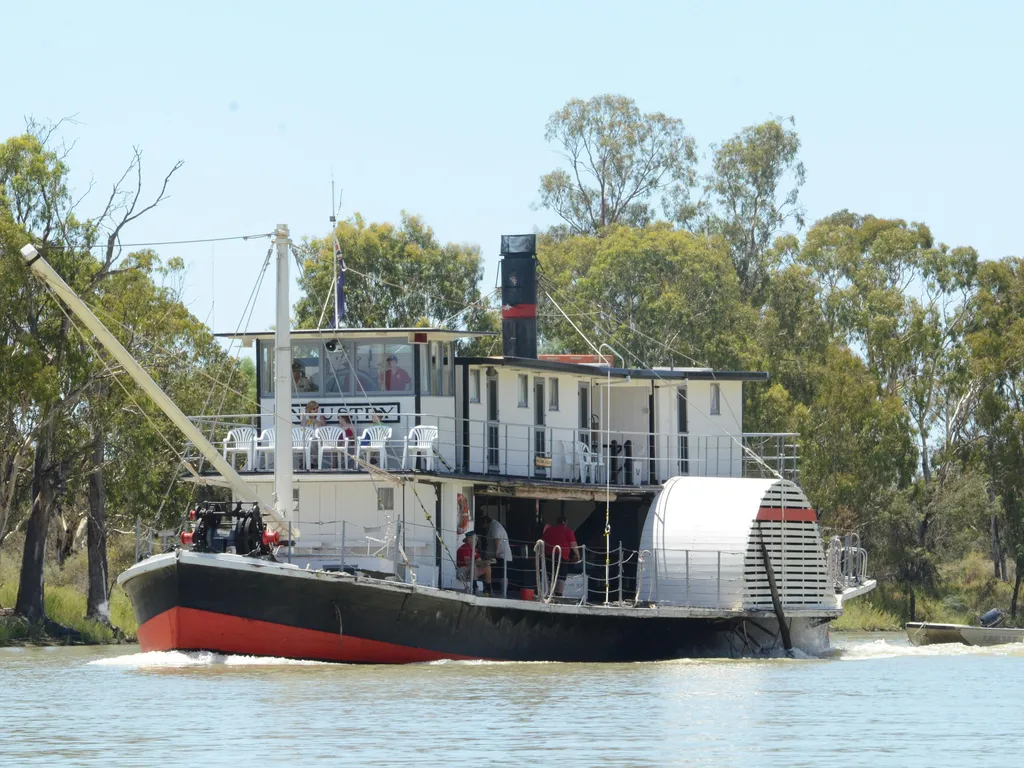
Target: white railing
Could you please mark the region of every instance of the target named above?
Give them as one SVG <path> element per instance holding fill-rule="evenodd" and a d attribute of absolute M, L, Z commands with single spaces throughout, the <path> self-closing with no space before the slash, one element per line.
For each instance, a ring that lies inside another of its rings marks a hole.
<path fill-rule="evenodd" d="M 867 551 L 861 547 L 859 535 L 855 533 L 848 533 L 845 537 L 833 536 L 830 541 L 827 555 L 828 569 L 830 580 L 838 591 L 845 589 L 860 586 L 867 578 Z"/>
<path fill-rule="evenodd" d="M 392 433 L 381 461 L 387 470 L 426 470 L 425 455 L 405 450 L 406 440 L 414 426 L 436 427 L 437 435 L 425 452 L 434 458 L 431 472 L 518 477 L 597 485 L 626 486 L 657 485 L 676 475 L 742 477 L 770 477 L 776 475 L 798 481 L 798 436 L 794 433 L 690 434 L 596 430 L 512 424 L 424 414 L 400 414 L 383 423 Z M 233 460 L 240 461 L 243 471 L 270 471 L 273 459 L 265 441 L 260 443 L 260 415 L 244 414 L 193 418 L 194 422 Z M 359 463 L 350 460 L 319 467 L 317 459 L 318 445 L 311 428 L 304 446 L 296 446 L 296 469 L 311 471 L 361 471 Z M 256 429 L 253 451 L 239 450 L 239 444 L 224 445 L 229 431 L 241 427 Z M 355 441 L 349 443 L 349 453 L 353 455 L 368 424 L 353 424 Z M 310 466 L 306 466 L 304 449 L 309 448 Z"/>

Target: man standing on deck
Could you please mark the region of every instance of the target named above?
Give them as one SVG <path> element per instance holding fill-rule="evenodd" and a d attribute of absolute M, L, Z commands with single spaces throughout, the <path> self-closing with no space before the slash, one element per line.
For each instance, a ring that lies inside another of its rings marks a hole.
<path fill-rule="evenodd" d="M 495 563 L 501 576 L 502 592 L 502 597 L 507 597 L 507 589 L 508 585 L 507 572 L 508 567 L 512 560 L 512 555 L 507 533 L 502 524 L 488 515 L 483 515 L 480 521 L 486 526 L 487 546 L 487 558 Z"/>
<path fill-rule="evenodd" d="M 568 563 L 578 563 L 581 559 L 574 532 L 567 526 L 567 518 L 560 514 L 555 525 L 547 527 L 542 535 L 548 560 L 549 571 L 553 576 L 557 562 L 558 568 L 558 578 L 555 587 L 555 596 L 561 597 L 564 591 L 565 583 L 565 577 Z M 560 559 L 554 556 L 556 547 L 560 547 Z"/>

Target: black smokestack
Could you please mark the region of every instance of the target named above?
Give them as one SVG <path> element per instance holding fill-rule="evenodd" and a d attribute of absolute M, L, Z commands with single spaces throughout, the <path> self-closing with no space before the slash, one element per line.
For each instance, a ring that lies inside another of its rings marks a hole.
<path fill-rule="evenodd" d="M 535 359 L 537 355 L 537 327 L 536 312 L 537 298 L 536 275 L 536 235 L 507 235 L 501 237 L 502 323 L 503 356 Z"/>

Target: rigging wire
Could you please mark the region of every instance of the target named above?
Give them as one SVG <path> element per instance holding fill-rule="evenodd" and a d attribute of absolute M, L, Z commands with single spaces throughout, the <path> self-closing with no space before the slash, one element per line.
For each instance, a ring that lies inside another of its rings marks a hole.
<path fill-rule="evenodd" d="M 275 234 L 271 232 L 244 235 L 208 238 L 201 238 L 181 240 L 132 243 L 116 243 L 117 247 L 123 248 L 132 247 L 146 247 L 155 246 L 212 243 L 239 240 L 246 241 L 251 239 L 270 238 Z M 90 249 L 107 248 L 107 243 L 86 246 Z M 62 246 L 46 245 L 51 249 L 71 250 L 76 249 Z"/>

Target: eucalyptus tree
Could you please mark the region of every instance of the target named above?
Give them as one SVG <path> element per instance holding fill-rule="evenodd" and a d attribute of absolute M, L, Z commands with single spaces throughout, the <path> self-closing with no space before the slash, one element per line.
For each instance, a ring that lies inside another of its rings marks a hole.
<path fill-rule="evenodd" d="M 789 224 L 799 231 L 804 225 L 804 210 L 799 199 L 799 191 L 806 179 L 805 168 L 799 158 L 800 140 L 791 117 L 787 119 L 773 119 L 745 128 L 737 134 L 713 148 L 712 169 L 705 177 L 704 198 L 696 208 L 684 199 L 674 209 L 673 218 L 681 226 L 724 236 L 728 242 L 743 296 L 757 307 L 764 301 L 767 283 L 773 273 L 780 268 L 791 253 L 788 240 L 776 241 Z"/>
<path fill-rule="evenodd" d="M 3 262 L 4 318 L 2 331 L 10 347 L 4 350 L 16 364 L 4 369 L 1 391 L 17 402 L 20 391 L 21 446 L 30 445 L 33 455 L 31 506 L 25 526 L 25 542 L 16 611 L 32 621 L 43 620 L 43 567 L 50 524 L 65 502 L 69 472 L 77 455 L 69 442 L 61 439 L 65 428 L 84 405 L 94 383 L 90 356 L 72 335 L 72 320 L 65 308 L 34 280 L 20 258 L 20 247 L 30 240 L 77 293 L 92 298 L 105 280 L 115 273 L 123 253 L 119 238 L 126 227 L 164 200 L 169 182 L 180 163 L 167 174 L 159 191 L 148 204 L 142 201 L 142 156 L 138 148 L 120 180 L 113 185 L 102 211 L 93 219 L 81 219 L 76 211 L 77 203 L 68 184 L 67 148 L 56 141 L 58 125 L 46 128 L 30 124 L 29 132 L 0 144 L 0 258 Z"/>
<path fill-rule="evenodd" d="M 601 237 L 576 236 L 560 240 L 542 239 L 538 254 L 541 286 L 540 332 L 545 343 L 563 352 L 593 352 L 580 330 L 596 345 L 606 341 L 627 357 L 627 365 L 696 365 L 736 366 L 749 357 L 756 315 L 741 299 L 738 284 L 724 242 L 674 229 L 666 221 L 640 228 L 617 226 L 608 228 Z"/>
<path fill-rule="evenodd" d="M 696 183 L 696 146 L 680 119 L 660 113 L 642 113 L 632 99 L 620 95 L 604 94 L 585 100 L 574 98 L 550 116 L 545 131 L 545 139 L 554 146 L 566 164 L 541 177 L 539 206 L 558 214 L 568 235 L 594 234 L 611 225 L 642 226 L 654 220 L 659 194 L 679 211 L 690 210 L 690 191 Z"/>
<path fill-rule="evenodd" d="M 974 415 L 979 431 L 971 447 L 988 471 L 1004 512 L 1006 546 L 1014 560 L 1016 573 L 1012 609 L 1016 614 L 1019 589 L 1024 573 L 1024 258 L 1008 257 L 998 261 L 986 261 L 978 266 L 978 292 L 972 303 L 971 321 L 967 340 L 970 348 L 972 369 L 979 384 L 979 400 Z M 998 553 L 994 550 L 993 555 L 998 564 Z"/>
<path fill-rule="evenodd" d="M 478 283 L 483 274 L 479 246 L 438 242 L 432 229 L 418 217 L 403 213 L 399 224 L 367 223 L 358 213 L 350 220 L 338 223 L 333 233 L 325 237 L 304 241 L 299 250 L 304 264 L 298 281 L 303 294 L 294 307 L 296 326 L 302 328 L 325 328 L 333 323 L 335 290 L 334 277 L 334 237 L 338 242 L 346 268 L 344 280 L 345 306 L 343 325 L 351 327 L 397 327 L 423 325 L 476 328 L 488 322 L 484 316 L 493 311 L 487 297 L 481 295 Z"/>

